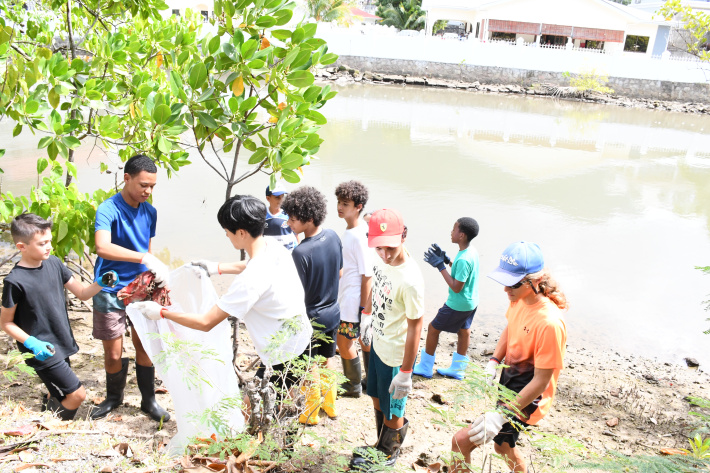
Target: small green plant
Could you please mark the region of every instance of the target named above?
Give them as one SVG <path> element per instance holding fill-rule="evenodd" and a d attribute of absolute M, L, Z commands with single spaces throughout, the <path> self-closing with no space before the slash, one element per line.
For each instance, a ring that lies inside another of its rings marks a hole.
<path fill-rule="evenodd" d="M 34 369 L 25 363 L 26 360 L 35 356 L 30 353 L 22 353 L 18 350 L 14 349 L 8 352 L 5 359 L 5 365 L 1 370 L 3 375 L 8 382 L 13 382 L 22 375 L 35 376 L 36 374 Z"/>
<path fill-rule="evenodd" d="M 681 449 L 685 452 L 692 457 L 696 459 L 703 459 L 710 458 L 710 437 L 703 439 L 700 434 L 696 434 L 695 437 L 688 439 L 691 449 Z"/>
<path fill-rule="evenodd" d="M 609 81 L 608 75 L 598 74 L 594 68 L 589 71 L 584 71 L 574 76 L 568 72 L 563 72 L 563 77 L 569 78 L 570 86 L 575 88 L 582 93 L 587 93 L 591 91 L 607 94 L 613 94 L 614 90 L 606 86 Z"/>

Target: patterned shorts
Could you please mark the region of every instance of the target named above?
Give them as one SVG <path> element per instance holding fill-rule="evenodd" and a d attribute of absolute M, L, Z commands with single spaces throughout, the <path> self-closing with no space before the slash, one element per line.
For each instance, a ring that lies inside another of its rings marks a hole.
<path fill-rule="evenodd" d="M 351 322 L 341 321 L 338 330 L 338 334 L 343 336 L 348 339 L 351 340 L 359 338 L 360 334 L 360 322 Z"/>

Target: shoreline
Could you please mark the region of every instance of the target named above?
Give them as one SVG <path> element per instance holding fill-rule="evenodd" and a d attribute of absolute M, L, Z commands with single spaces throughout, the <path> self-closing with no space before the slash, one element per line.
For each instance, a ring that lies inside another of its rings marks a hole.
<path fill-rule="evenodd" d="M 439 79 L 408 75 L 388 74 L 369 71 L 362 71 L 343 65 L 318 70 L 315 76 L 317 80 L 332 81 L 340 85 L 355 83 L 414 86 L 455 89 L 469 92 L 478 93 L 504 94 L 530 96 L 587 103 L 605 104 L 622 107 L 705 115 L 710 113 L 710 103 L 669 101 L 665 100 L 631 98 L 619 95 L 609 95 L 591 91 L 587 94 L 581 95 L 571 87 L 562 87 L 550 84 L 536 84 L 530 87 L 512 84 L 484 84 L 478 81 L 472 82 L 467 82 L 444 79 Z"/>

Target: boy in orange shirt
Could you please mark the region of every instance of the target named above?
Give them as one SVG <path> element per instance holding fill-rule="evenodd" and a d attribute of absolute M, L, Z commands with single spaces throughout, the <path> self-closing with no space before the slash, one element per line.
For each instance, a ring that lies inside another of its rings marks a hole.
<path fill-rule="evenodd" d="M 512 405 L 523 414 L 518 417 L 509 406 L 502 405 L 502 412 L 508 407 L 507 418 L 500 411 L 488 412 L 478 417 L 471 426 L 458 431 L 452 440 L 452 451 L 462 453 L 466 464 L 470 462 L 471 451 L 493 439 L 496 453 L 502 456 L 511 470 L 523 473 L 527 471 L 523 457 L 516 445 L 520 432 L 530 425 L 535 425 L 547 414 L 553 401 L 558 377 L 563 365 L 567 335 L 562 311 L 567 308 L 566 298 L 545 268 L 542 254 L 538 245 L 527 242 L 516 242 L 509 246 L 500 257 L 499 267 L 490 274 L 490 278 L 502 284 L 510 302 L 506 315 L 508 323 L 501 335 L 493 355 L 486 368 L 490 385 L 495 382 L 497 365 L 504 359 L 509 368 L 502 369 L 500 383 L 518 394 Z M 455 471 L 466 471 L 466 465 L 458 463 Z"/>

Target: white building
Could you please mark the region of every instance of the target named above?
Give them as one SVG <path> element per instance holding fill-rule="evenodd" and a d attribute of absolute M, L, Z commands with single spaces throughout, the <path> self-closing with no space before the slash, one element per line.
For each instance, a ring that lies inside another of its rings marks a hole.
<path fill-rule="evenodd" d="M 542 47 L 561 48 L 586 48 L 602 50 L 606 52 L 627 51 L 660 56 L 666 49 L 671 24 L 664 19 L 654 18 L 652 13 L 605 0 L 423 0 L 422 8 L 427 12 L 427 35 L 431 35 L 434 23 L 440 20 L 455 20 L 465 22 L 468 38 L 484 42 L 497 41 L 513 41 L 538 44 Z"/>

